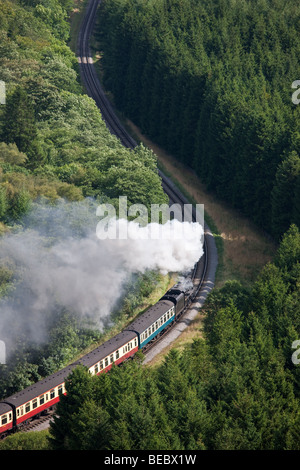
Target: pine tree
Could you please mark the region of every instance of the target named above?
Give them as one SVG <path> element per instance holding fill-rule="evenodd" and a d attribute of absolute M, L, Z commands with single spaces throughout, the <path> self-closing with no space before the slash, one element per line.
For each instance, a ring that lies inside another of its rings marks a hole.
<path fill-rule="evenodd" d="M 7 143 L 15 143 L 20 151 L 24 152 L 25 154 L 30 150 L 32 141 L 36 139 L 37 135 L 36 125 L 35 124 L 34 111 L 27 94 L 21 86 L 17 86 L 17 88 L 8 96 L 6 106 L 4 120 L 4 128 L 2 134 L 3 141 Z"/>
<path fill-rule="evenodd" d="M 0 187 L 0 220 L 4 220 L 5 218 L 8 206 L 8 204 L 6 195 L 6 191 L 4 187 Z"/>
<path fill-rule="evenodd" d="M 8 144 L 14 142 L 17 146 L 19 151 L 25 153 L 28 158 L 28 162 L 27 166 L 33 167 L 42 161 L 42 152 L 39 146 L 35 119 L 34 108 L 26 92 L 21 86 L 17 86 L 16 88 L 7 98 L 4 117 L 4 124 L 2 132 L 2 140 Z"/>
<path fill-rule="evenodd" d="M 91 392 L 92 384 L 91 377 L 86 368 L 82 367 L 75 368 L 74 370 L 67 379 L 65 383 L 67 394 L 60 397 L 60 400 L 57 406 L 57 413 L 54 419 L 50 426 L 50 442 L 54 450 L 65 450 L 69 449 L 70 442 L 73 438 L 71 430 L 76 429 L 76 416 L 81 409 L 85 400 L 91 397 Z"/>
<path fill-rule="evenodd" d="M 281 234 L 287 231 L 291 223 L 295 213 L 294 207 L 297 207 L 295 203 L 295 198 L 299 190 L 298 183 L 300 176 L 300 159 L 298 153 L 294 151 L 287 156 L 279 166 L 276 174 L 276 178 L 271 197 L 272 201 L 272 227 L 274 235 L 279 238 Z"/>
<path fill-rule="evenodd" d="M 292 209 L 291 222 L 296 225 L 300 228 L 300 174 L 299 174 L 295 181 L 294 188 L 294 197 L 292 205 L 293 205 Z"/>

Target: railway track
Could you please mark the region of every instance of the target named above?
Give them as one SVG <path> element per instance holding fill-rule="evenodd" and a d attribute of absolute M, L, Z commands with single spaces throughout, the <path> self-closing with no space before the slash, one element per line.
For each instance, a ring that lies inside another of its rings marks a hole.
<path fill-rule="evenodd" d="M 135 148 L 137 144 L 124 128 L 118 119 L 111 104 L 107 98 L 101 86 L 94 67 L 89 45 L 89 40 L 95 21 L 97 9 L 101 0 L 90 0 L 86 9 L 86 13 L 81 28 L 78 39 L 78 60 L 80 67 L 81 77 L 86 89 L 88 95 L 94 99 L 110 132 L 118 137 L 124 146 L 131 149 Z M 165 341 L 172 342 L 190 323 L 197 314 L 199 309 L 203 304 L 208 294 L 214 286 L 214 282 L 217 263 L 217 251 L 213 236 L 208 226 L 204 222 L 204 237 L 203 242 L 204 254 L 195 266 L 192 275 L 194 287 L 189 306 L 182 313 L 180 317 L 171 328 L 165 331 L 163 335 L 154 342 L 150 343 L 145 353 L 146 358 L 144 362 L 149 362 L 156 353 L 155 348 Z M 170 179 L 159 170 L 163 188 L 169 198 L 170 203 L 178 203 L 182 205 L 189 203 Z M 49 426 L 49 422 L 54 412 L 47 415 L 41 415 L 25 425 L 20 429 L 24 432 L 33 431 L 38 431 Z M 195 208 L 193 208 L 193 220 L 196 220 L 195 213 Z"/>
<path fill-rule="evenodd" d="M 89 41 L 92 33 L 96 18 L 97 10 L 101 0 L 89 0 L 78 38 L 77 53 L 82 81 L 86 89 L 87 94 L 94 99 L 110 132 L 118 137 L 123 145 L 128 148 L 133 149 L 137 146 L 136 142 L 124 128 L 117 117 L 112 105 L 109 101 L 104 92 L 101 85 L 94 66 Z M 212 233 L 206 223 L 204 223 L 204 237 L 203 244 L 204 254 L 195 267 L 193 273 L 194 291 L 192 297 L 193 305 L 198 307 L 202 306 L 208 294 L 214 286 L 214 282 L 217 263 L 217 252 Z M 170 179 L 165 176 L 163 172 L 159 171 L 163 188 L 168 196 L 171 203 L 178 203 L 182 205 L 189 203 Z M 195 213 L 195 208 L 193 208 L 193 220 L 196 220 Z"/>
<path fill-rule="evenodd" d="M 87 6 L 86 11 L 79 34 L 78 39 L 77 53 L 81 77 L 88 95 L 92 97 L 101 111 L 102 116 L 111 133 L 117 136 L 121 141 L 124 146 L 133 149 L 137 144 L 134 139 L 130 136 L 121 124 L 103 90 L 100 83 L 94 66 L 89 44 L 89 40 L 95 23 L 97 9 L 100 3 L 100 0 L 90 0 Z"/>

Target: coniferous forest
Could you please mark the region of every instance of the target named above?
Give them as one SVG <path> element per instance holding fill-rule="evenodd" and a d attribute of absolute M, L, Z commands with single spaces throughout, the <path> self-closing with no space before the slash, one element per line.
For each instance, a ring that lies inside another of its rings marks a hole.
<path fill-rule="evenodd" d="M 196 340 L 182 351 L 172 350 L 161 365 L 153 369 L 140 367 L 143 358 L 137 357 L 133 363 L 98 377 L 92 377 L 84 370 L 78 370 L 71 376 L 67 386 L 67 393 L 58 406 L 58 416 L 51 428 L 51 442 L 54 449 L 174 450 L 299 450 L 300 404 L 300 369 L 292 361 L 292 342 L 299 336 L 300 324 L 299 274 L 300 236 L 298 229 L 292 227 L 284 237 L 273 262 L 265 267 L 250 292 L 244 289 L 236 282 L 229 282 L 222 288 L 212 293 L 205 307 L 204 339 Z"/>
<path fill-rule="evenodd" d="M 0 449 L 111 450 L 300 450 L 300 211 L 300 107 L 292 101 L 293 83 L 300 78 L 300 6 L 295 2 L 284 0 L 102 0 L 94 35 L 101 48 L 101 67 L 106 90 L 110 91 L 117 108 L 140 127 L 142 131 L 188 167 L 193 168 L 210 191 L 248 217 L 276 241 L 277 251 L 252 284 L 229 280 L 213 290 L 201 312 L 204 318 L 201 335 L 181 348 L 172 350 L 155 366 L 144 365 L 141 352 L 121 367 L 113 366 L 110 373 L 92 377 L 84 367 L 76 368 L 66 383 L 67 395 L 61 397 L 54 421 L 46 433 L 16 434 L 0 444 Z M 7 105 L 0 108 L 0 227 L 3 237 L 9 232 L 26 230 L 28 221 L 41 223 L 43 212 L 32 220 L 32 209 L 60 204 L 85 204 L 93 200 L 114 202 L 121 192 L 133 203 L 165 203 L 152 152 L 140 145 L 133 153 L 124 148 L 108 132 L 92 100 L 85 95 L 80 83 L 76 58 L 67 45 L 69 31 L 68 16 L 74 5 L 71 0 L 0 0 L 0 77 L 7 85 Z M 0 396 L 21 389 L 69 362 L 86 347 L 104 338 L 94 330 L 81 328 L 72 312 L 60 307 L 52 320 L 48 343 L 42 347 L 24 345 L 21 339 L 14 357 L 14 366 L 0 368 Z M 160 281 L 155 273 L 149 273 L 130 286 L 120 316 L 126 319 Z M 0 266 L 0 300 L 13 295 L 22 273 L 5 259 Z M 83 228 L 71 218 L 70 224 L 81 234 Z M 52 232 L 46 242 L 51 244 L 56 233 Z"/>
<path fill-rule="evenodd" d="M 300 107 L 292 103 L 292 84 L 299 79 L 300 44 L 299 4 L 285 0 L 158 0 L 152 1 L 106 0 L 102 5 L 97 33 L 103 52 L 104 84 L 113 94 L 117 106 L 147 134 L 187 165 L 195 170 L 209 189 L 253 219 L 255 223 L 278 239 L 292 223 L 300 224 L 299 206 L 300 167 L 299 126 Z"/>

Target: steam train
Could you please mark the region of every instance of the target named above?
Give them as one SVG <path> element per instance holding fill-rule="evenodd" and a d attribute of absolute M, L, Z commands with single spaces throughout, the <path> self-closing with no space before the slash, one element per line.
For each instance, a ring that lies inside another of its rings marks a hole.
<path fill-rule="evenodd" d="M 147 350 L 153 342 L 167 330 L 182 314 L 192 300 L 192 289 L 187 289 L 178 285 L 174 286 L 155 304 L 134 320 L 127 328 L 80 359 L 61 370 L 28 387 L 24 390 L 16 393 L 0 402 L 0 439 L 17 430 L 21 426 L 52 409 L 59 400 L 61 395 L 66 393 L 65 386 L 65 381 L 74 368 L 80 364 L 86 366 L 92 375 L 99 374 L 109 371 L 113 364 L 119 365 L 133 356 L 139 349 L 143 351 Z"/>

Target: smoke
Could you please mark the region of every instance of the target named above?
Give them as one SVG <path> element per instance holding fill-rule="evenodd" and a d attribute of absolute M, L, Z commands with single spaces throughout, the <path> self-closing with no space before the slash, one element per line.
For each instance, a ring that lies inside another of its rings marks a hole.
<path fill-rule="evenodd" d="M 110 235 L 115 235 L 113 239 L 107 238 L 99 245 L 109 254 L 110 258 L 118 257 L 121 266 L 130 272 L 143 272 L 147 269 L 154 270 L 158 270 L 163 274 L 170 272 L 185 272 L 191 269 L 203 253 L 201 239 L 203 232 L 202 227 L 197 223 L 181 222 L 176 219 L 168 221 L 164 224 L 150 223 L 144 227 L 139 226 L 136 222 L 129 222 L 125 219 L 120 219 L 112 218 L 109 225 L 110 231 Z"/>
<path fill-rule="evenodd" d="M 59 306 L 76 313 L 80 320 L 91 322 L 101 330 L 107 322 L 114 307 L 124 292 L 124 286 L 130 275 L 148 270 L 158 270 L 163 273 L 172 272 L 183 272 L 190 270 L 203 253 L 201 241 L 203 230 L 199 224 L 182 224 L 176 219 L 159 228 L 161 238 L 151 238 L 151 233 L 158 228 L 151 223 L 146 227 L 139 227 L 136 223 L 123 220 L 113 220 L 112 224 L 119 230 L 126 230 L 128 235 L 126 239 L 99 239 L 96 232 L 97 224 L 95 202 L 87 200 L 82 203 L 67 204 L 63 203 L 53 206 L 45 204 L 37 204 L 26 219 L 20 232 L 2 237 L 0 244 L 0 264 L 12 266 L 16 274 L 15 284 L 12 292 L 0 302 L 0 339 L 11 342 L 20 334 L 25 335 L 29 342 L 39 343 L 46 342 L 49 325 L 57 313 Z M 184 238 L 170 237 L 170 230 L 177 233 L 185 225 Z"/>
<path fill-rule="evenodd" d="M 187 276 L 187 277 L 180 276 L 178 280 L 177 286 L 181 289 L 185 291 L 191 290 L 193 287 L 193 282 L 191 276 Z"/>

